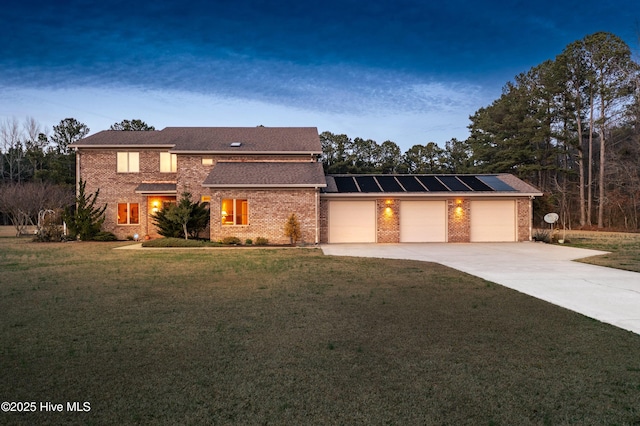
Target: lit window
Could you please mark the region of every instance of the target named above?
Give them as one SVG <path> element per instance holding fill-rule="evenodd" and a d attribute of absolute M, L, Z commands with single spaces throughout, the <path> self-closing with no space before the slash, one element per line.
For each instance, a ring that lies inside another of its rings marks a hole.
<path fill-rule="evenodd" d="M 139 173 L 139 152 L 117 152 L 117 173 Z"/>
<path fill-rule="evenodd" d="M 118 203 L 118 212 L 117 223 L 121 225 L 134 224 L 139 224 L 139 203 Z"/>
<path fill-rule="evenodd" d="M 202 158 L 202 165 L 209 166 L 213 165 L 213 159 L 211 158 Z"/>
<path fill-rule="evenodd" d="M 177 170 L 177 155 L 167 152 L 160 152 L 160 172 L 165 173 L 175 173 Z"/>
<path fill-rule="evenodd" d="M 222 199 L 221 221 L 223 225 L 248 225 L 248 201 L 245 199 Z"/>

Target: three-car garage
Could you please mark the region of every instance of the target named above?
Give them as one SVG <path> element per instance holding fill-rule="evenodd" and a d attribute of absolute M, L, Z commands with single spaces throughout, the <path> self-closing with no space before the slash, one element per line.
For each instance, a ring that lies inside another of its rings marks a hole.
<path fill-rule="evenodd" d="M 510 175 L 347 175 L 329 176 L 327 190 L 322 195 L 321 207 L 324 226 L 322 241 L 330 243 L 379 243 L 390 242 L 413 243 L 446 242 L 509 242 L 529 240 L 531 236 L 531 201 L 533 197 L 541 195 L 536 189 Z"/>

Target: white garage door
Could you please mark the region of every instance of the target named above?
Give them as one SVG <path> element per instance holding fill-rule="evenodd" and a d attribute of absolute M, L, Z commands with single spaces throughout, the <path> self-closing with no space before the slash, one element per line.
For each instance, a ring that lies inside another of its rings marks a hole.
<path fill-rule="evenodd" d="M 329 230 L 329 243 L 371 243 L 376 242 L 376 218 L 375 201 L 330 201 L 329 206 L 328 224 Z"/>
<path fill-rule="evenodd" d="M 446 229 L 447 225 L 446 216 L 446 201 L 402 201 L 400 204 L 400 242 L 446 242 Z"/>
<path fill-rule="evenodd" d="M 471 237 L 471 242 L 511 242 L 516 241 L 516 222 L 515 201 L 511 200 L 494 200 L 492 201 L 485 200 L 481 201 L 471 201 L 470 205 Z"/>

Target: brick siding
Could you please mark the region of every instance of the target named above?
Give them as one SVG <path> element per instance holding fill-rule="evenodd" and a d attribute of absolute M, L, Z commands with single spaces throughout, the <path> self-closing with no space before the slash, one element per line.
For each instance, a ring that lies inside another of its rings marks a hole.
<path fill-rule="evenodd" d="M 210 206 L 211 212 L 210 235 L 211 240 L 217 241 L 227 237 L 238 237 L 243 243 L 247 239 L 254 240 L 258 237 L 267 238 L 271 244 L 288 244 L 290 239 L 284 235 L 285 222 L 293 212 L 299 221 L 302 234 L 301 243 L 312 244 L 316 242 L 317 223 L 316 218 L 316 189 L 310 189 L 236 190 L 220 190 L 210 189 L 211 202 Z M 223 225 L 221 211 L 222 199 L 246 199 L 248 203 L 248 225 Z"/>

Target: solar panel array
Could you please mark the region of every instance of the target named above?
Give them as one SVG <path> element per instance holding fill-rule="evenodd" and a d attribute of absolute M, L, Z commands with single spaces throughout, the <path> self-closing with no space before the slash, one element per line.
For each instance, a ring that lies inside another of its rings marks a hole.
<path fill-rule="evenodd" d="M 478 192 L 517 191 L 494 175 L 484 175 L 480 176 L 466 175 L 357 175 L 350 176 L 343 175 L 339 176 L 333 176 L 339 193 L 378 193 L 387 192 L 391 193 L 414 192 Z"/>

